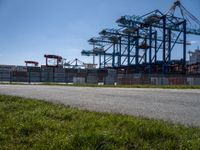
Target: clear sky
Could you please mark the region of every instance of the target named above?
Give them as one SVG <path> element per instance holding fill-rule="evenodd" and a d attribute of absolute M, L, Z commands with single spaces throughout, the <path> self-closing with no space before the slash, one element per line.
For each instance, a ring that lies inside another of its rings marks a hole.
<path fill-rule="evenodd" d="M 91 58 L 85 56 L 81 56 L 81 49 L 91 49 L 87 42 L 90 37 L 97 36 L 100 31 L 105 28 L 113 28 L 117 27 L 115 22 L 120 16 L 127 15 L 134 15 L 132 14 L 141 15 L 156 9 L 159 9 L 164 12 L 167 12 L 175 0 L 0 0 L 0 64 L 14 64 L 23 65 L 25 60 L 35 60 L 40 62 L 40 64 L 44 64 L 44 54 L 57 54 L 62 56 L 68 60 L 71 60 L 75 58 L 79 58 L 86 62 L 91 62 Z M 200 0 L 182 0 L 183 5 L 193 14 L 200 19 Z M 188 49 L 196 48 L 200 43 L 200 38 L 196 36 L 194 45 Z"/>

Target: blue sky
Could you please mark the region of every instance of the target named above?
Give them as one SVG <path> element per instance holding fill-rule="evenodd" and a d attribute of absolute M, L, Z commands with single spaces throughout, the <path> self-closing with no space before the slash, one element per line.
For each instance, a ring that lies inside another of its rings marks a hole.
<path fill-rule="evenodd" d="M 91 58 L 83 56 L 80 53 L 82 49 L 91 49 L 87 42 L 90 37 L 97 36 L 100 31 L 105 28 L 113 28 L 117 27 L 115 22 L 121 15 L 134 15 L 132 14 L 141 15 L 156 9 L 159 9 L 165 13 L 171 6 L 173 4 L 174 0 L 120 0 L 0 0 L 0 64 L 14 64 L 23 65 L 25 60 L 36 60 L 40 62 L 40 64 L 44 64 L 44 54 L 57 54 L 62 56 L 68 60 L 71 60 L 75 58 L 79 58 L 86 62 L 91 62 Z M 200 19 L 200 0 L 182 0 L 183 5 L 197 17 Z M 196 48 L 200 43 L 200 38 L 196 36 L 195 40 L 197 43 L 187 49 Z"/>

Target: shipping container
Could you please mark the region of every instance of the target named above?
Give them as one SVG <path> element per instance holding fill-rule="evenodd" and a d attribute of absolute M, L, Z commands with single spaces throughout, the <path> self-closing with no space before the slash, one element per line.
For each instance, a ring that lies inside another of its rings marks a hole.
<path fill-rule="evenodd" d="M 85 84 L 85 78 L 83 77 L 73 77 L 73 83 L 76 84 Z"/>
<path fill-rule="evenodd" d="M 87 84 L 97 84 L 98 83 L 98 79 L 97 76 L 93 76 L 89 75 L 91 76 L 88 75 L 87 78 Z"/>

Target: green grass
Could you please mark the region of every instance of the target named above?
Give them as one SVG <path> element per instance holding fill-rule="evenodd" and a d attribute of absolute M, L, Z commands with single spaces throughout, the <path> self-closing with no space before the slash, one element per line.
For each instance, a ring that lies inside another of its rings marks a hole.
<path fill-rule="evenodd" d="M 43 83 L 39 83 L 39 85 L 57 86 L 66 86 L 83 87 L 91 87 L 108 88 L 152 88 L 169 89 L 200 89 L 200 85 L 105 85 L 89 84 L 62 84 L 50 82 L 47 82 Z M 1 84 L 6 84 L 19 85 L 23 85 L 25 84 L 17 83 L 0 83 Z M 34 83 L 33 85 L 35 85 Z M 38 85 L 37 83 L 36 85 Z"/>
<path fill-rule="evenodd" d="M 69 86 L 84 87 L 93 87 L 108 88 L 154 88 L 169 89 L 200 89 L 200 85 L 104 85 L 88 84 L 70 84 L 72 85 L 67 84 L 63 84 L 49 83 L 42 83 L 42 85 L 50 85 L 54 86 L 52 85 L 59 86 Z"/>
<path fill-rule="evenodd" d="M 94 112 L 85 111 L 63 106 L 64 105 L 56 105 L 45 102 L 35 100 L 9 96 L 0 96 L 0 149 L 9 149 L 7 150 L 17 149 L 21 150 L 26 149 L 48 149 L 83 150 L 91 150 L 96 149 L 101 150 L 114 149 L 118 150 L 131 149 L 200 149 L 200 129 L 193 127 L 186 127 L 179 125 L 174 125 L 166 122 L 129 116 Z"/>

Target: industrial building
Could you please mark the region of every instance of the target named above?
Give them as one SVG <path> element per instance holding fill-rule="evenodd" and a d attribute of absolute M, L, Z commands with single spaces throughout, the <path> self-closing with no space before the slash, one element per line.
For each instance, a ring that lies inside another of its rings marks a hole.
<path fill-rule="evenodd" d="M 189 64 L 193 64 L 200 63 L 200 49 L 199 48 L 193 52 L 189 52 L 190 55 L 189 58 L 190 56 L 189 60 Z"/>
<path fill-rule="evenodd" d="M 156 10 L 141 16 L 134 15 L 130 16 L 121 16 L 116 22 L 119 28 L 115 29 L 104 29 L 100 32 L 98 37 L 94 37 L 88 40 L 89 44 L 92 46 L 91 50 L 82 50 L 81 53 L 84 56 L 93 56 L 93 64 L 87 64 L 77 59 L 67 62 L 61 56 L 51 55 L 45 55 L 46 64 L 38 68 L 38 62 L 34 61 L 25 61 L 26 66 L 0 66 L 0 81 L 19 82 L 58 82 L 69 83 L 86 84 L 84 83 L 93 84 L 101 83 L 108 84 L 146 84 L 169 85 L 183 84 L 190 85 L 200 84 L 200 50 L 198 49 L 189 53 L 189 61 L 186 60 L 187 56 L 187 46 L 192 44 L 187 40 L 188 35 L 200 36 L 200 21 L 193 15 L 181 4 L 180 0 L 177 0 L 167 13 Z M 177 48 L 182 56 L 178 57 L 174 52 Z M 177 17 L 175 13 L 179 10 L 182 16 Z M 95 58 L 98 58 L 98 70 L 95 60 Z"/>

